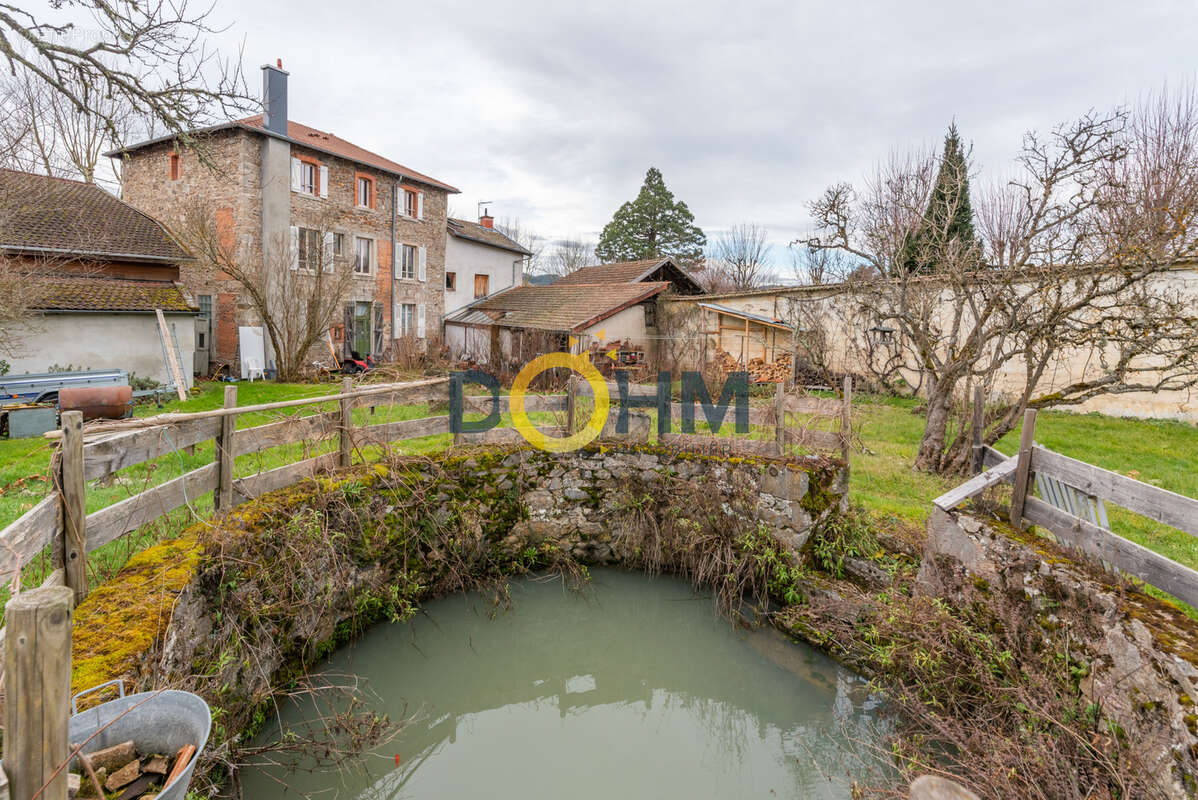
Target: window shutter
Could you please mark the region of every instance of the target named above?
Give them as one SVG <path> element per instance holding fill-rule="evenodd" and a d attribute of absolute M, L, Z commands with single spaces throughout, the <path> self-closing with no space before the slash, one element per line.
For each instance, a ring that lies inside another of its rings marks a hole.
<path fill-rule="evenodd" d="M 299 266 L 299 230 L 298 226 L 292 225 L 290 228 L 290 242 L 289 261 L 290 269 L 297 270 Z"/>
<path fill-rule="evenodd" d="M 374 327 L 372 339 L 373 339 L 373 354 L 377 356 L 383 352 L 384 334 L 384 311 L 383 304 L 379 302 L 374 302 Z"/>
<path fill-rule="evenodd" d="M 423 339 L 426 335 L 426 323 L 425 304 L 419 304 L 417 307 L 417 337 Z"/>
<path fill-rule="evenodd" d="M 323 199 L 327 199 L 328 195 L 328 176 L 329 172 L 327 166 L 322 165 L 319 169 L 319 196 Z"/>
<path fill-rule="evenodd" d="M 298 158 L 292 157 L 291 160 L 291 191 L 300 191 L 301 178 L 300 175 L 300 162 Z"/>
<path fill-rule="evenodd" d="M 393 304 L 392 315 L 392 338 L 397 339 L 402 338 L 402 303 L 397 299 Z"/>
<path fill-rule="evenodd" d="M 322 260 L 322 268 L 324 272 L 329 273 L 333 272 L 334 248 L 334 232 L 325 232 L 323 235 Z"/>
<path fill-rule="evenodd" d="M 418 280 L 423 282 L 427 281 L 427 269 L 426 248 L 422 246 L 418 248 Z"/>
<path fill-rule="evenodd" d="M 377 272 L 379 264 L 378 263 L 378 239 L 372 239 L 370 258 L 372 272 Z"/>
<path fill-rule="evenodd" d="M 423 220 L 423 194 L 424 193 L 420 192 L 416 194 L 417 200 L 416 218 Z"/>

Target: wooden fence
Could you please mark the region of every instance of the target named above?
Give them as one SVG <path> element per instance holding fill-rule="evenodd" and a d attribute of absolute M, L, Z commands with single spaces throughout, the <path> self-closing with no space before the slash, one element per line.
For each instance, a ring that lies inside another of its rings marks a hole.
<path fill-rule="evenodd" d="M 224 408 L 204 412 L 182 413 L 90 426 L 85 435 L 79 412 L 65 412 L 54 464 L 55 490 L 0 533 L 0 581 L 9 581 L 50 545 L 54 569 L 44 585 L 66 585 L 74 591 L 77 602 L 87 596 L 86 555 L 211 492 L 216 510 L 225 509 L 331 468 L 349 466 L 354 449 L 451 432 L 448 414 L 356 426 L 351 415 L 355 408 L 446 401 L 448 378 L 354 389 L 348 378 L 339 394 L 238 407 L 236 386 L 225 387 Z M 846 379 L 844 398 L 835 399 L 799 396 L 778 388 L 772 408 L 751 408 L 750 425 L 776 427 L 774 441 L 719 437 L 720 448 L 773 455 L 784 452 L 788 445 L 839 451 L 847 465 L 851 431 L 851 382 Z M 215 442 L 212 462 L 87 515 L 86 510 L 87 481 L 106 478 L 120 470 L 211 440 Z M 297 442 L 316 443 L 337 437 L 337 449 L 244 477 L 234 477 L 234 458 Z M 579 384 L 571 382 L 565 395 L 527 395 L 525 405 L 527 412 L 564 412 L 563 428 L 573 429 L 573 411 L 578 401 Z M 237 430 L 236 417 L 247 414 L 335 403 L 338 408 Z M 519 432 L 508 428 L 455 436 L 456 444 L 520 441 Z M 662 440 L 690 447 L 710 446 L 714 437 L 671 432 Z M 465 397 L 464 411 L 489 413 L 491 397 Z M 837 419 L 842 430 L 833 432 L 811 428 L 810 419 Z M 618 388 L 614 382 L 608 386 L 614 402 L 604 435 L 613 434 Z M 682 403 L 671 403 L 672 429 L 681 418 Z M 509 412 L 509 396 L 498 397 L 500 413 Z M 806 418 L 788 425 L 787 414 Z M 731 408 L 724 424 L 732 425 Z"/>
<path fill-rule="evenodd" d="M 993 486 L 1005 482 L 1014 484 L 1009 522 L 1021 531 L 1027 522 L 1048 529 L 1059 542 L 1105 564 L 1156 587 L 1189 604 L 1198 607 L 1198 572 L 1030 494 L 1036 474 L 1052 477 L 1092 501 L 1110 502 L 1140 515 L 1198 537 L 1198 500 L 1147 484 L 1055 452 L 1034 443 L 1036 411 L 1030 408 L 1025 415 L 1018 454 L 1009 457 L 990 447 L 978 447 L 975 463 L 985 470 L 932 502 L 946 512 Z"/>

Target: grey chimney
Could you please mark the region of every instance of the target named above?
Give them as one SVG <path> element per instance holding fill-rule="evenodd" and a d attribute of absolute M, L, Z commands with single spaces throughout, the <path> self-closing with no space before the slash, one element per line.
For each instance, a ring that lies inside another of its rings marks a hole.
<path fill-rule="evenodd" d="M 266 130 L 284 136 L 288 136 L 287 85 L 287 78 L 289 73 L 282 69 L 281 58 L 275 66 L 267 64 L 262 66 L 263 74 L 263 106 L 264 110 L 263 123 Z"/>

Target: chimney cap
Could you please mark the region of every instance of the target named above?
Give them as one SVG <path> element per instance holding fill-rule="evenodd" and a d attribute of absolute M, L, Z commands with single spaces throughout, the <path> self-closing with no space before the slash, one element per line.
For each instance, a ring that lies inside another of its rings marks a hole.
<path fill-rule="evenodd" d="M 285 75 L 289 75 L 288 71 L 282 69 L 282 61 L 281 58 L 276 60 L 276 64 L 271 64 L 267 63 L 262 65 L 261 69 L 279 72 Z"/>

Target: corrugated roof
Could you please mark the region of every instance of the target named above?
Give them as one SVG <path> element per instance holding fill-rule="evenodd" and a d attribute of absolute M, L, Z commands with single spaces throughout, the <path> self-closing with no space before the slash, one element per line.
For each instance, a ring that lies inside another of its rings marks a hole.
<path fill-rule="evenodd" d="M 667 282 L 582 285 L 521 286 L 512 288 L 472 304 L 468 308 L 473 311 L 506 312 L 500 319 L 493 320 L 491 324 L 507 327 L 528 328 L 560 332 L 578 332 L 627 308 L 663 292 L 671 285 Z"/>
<path fill-rule="evenodd" d="M 463 239 L 524 255 L 531 255 L 530 251 L 494 228 L 489 228 L 475 222 L 451 218 L 447 222 L 447 230 L 453 235 Z"/>
<path fill-rule="evenodd" d="M 37 280 L 45 287 L 33 307 L 43 310 L 71 311 L 152 311 L 158 307 L 166 311 L 196 311 L 177 284 L 165 281 L 146 281 L 89 277 L 57 276 Z"/>
<path fill-rule="evenodd" d="M 0 169 L 0 248 L 18 251 L 55 253 L 69 256 L 129 260 L 145 260 L 174 263 L 191 260 L 187 253 L 160 223 L 94 184 Z"/>
<path fill-rule="evenodd" d="M 450 193 L 460 193 L 457 188 L 400 164 L 334 135 L 293 121 L 288 121 L 288 136 L 282 138 L 297 144 L 363 164 L 428 185 L 443 189 Z M 250 117 L 199 129 L 192 133 L 201 134 L 213 133 L 223 130 L 238 128 L 265 135 L 278 136 L 265 130 L 262 113 Z M 104 155 L 114 157 L 150 146 L 173 140 L 175 136 L 164 136 L 119 148 Z"/>
<path fill-rule="evenodd" d="M 671 259 L 665 258 L 655 258 L 583 267 L 556 280 L 554 285 L 596 284 L 615 283 L 634 283 Z"/>
<path fill-rule="evenodd" d="M 791 326 L 787 325 L 783 321 L 708 302 L 699 302 L 695 305 L 717 311 L 720 313 L 786 330 L 791 330 Z"/>

